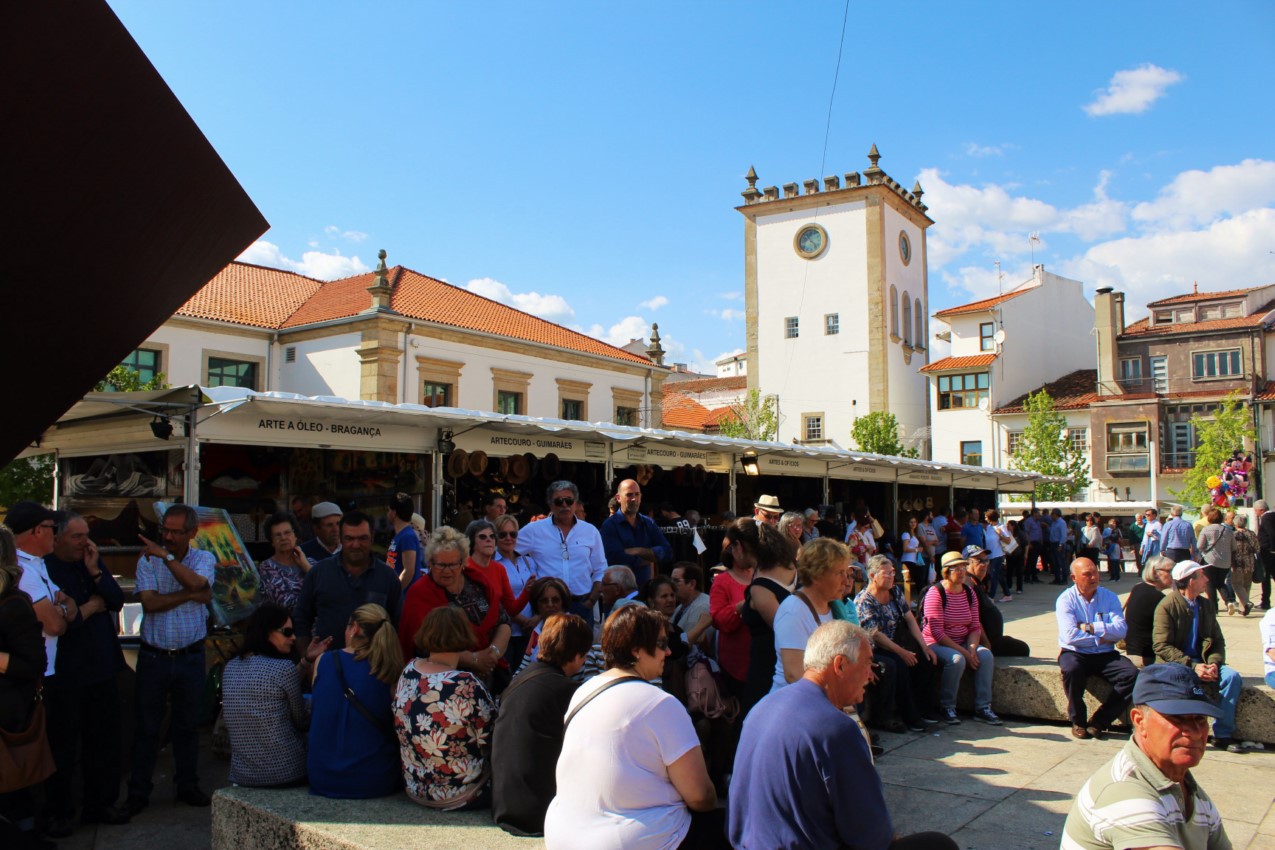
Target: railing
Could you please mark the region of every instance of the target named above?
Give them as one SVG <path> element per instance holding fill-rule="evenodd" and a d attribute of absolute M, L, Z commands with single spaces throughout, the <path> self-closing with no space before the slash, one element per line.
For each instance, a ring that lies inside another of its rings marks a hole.
<path fill-rule="evenodd" d="M 1166 452 L 1161 456 L 1160 463 L 1162 469 L 1189 469 L 1194 467 L 1196 454 L 1194 450 L 1180 451 Z"/>

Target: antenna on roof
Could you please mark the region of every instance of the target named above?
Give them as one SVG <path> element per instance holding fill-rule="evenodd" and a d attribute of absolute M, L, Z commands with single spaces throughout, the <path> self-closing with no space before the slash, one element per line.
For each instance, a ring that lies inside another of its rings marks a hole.
<path fill-rule="evenodd" d="M 1032 266 L 1035 267 L 1034 258 L 1034 250 L 1036 245 L 1041 242 L 1041 240 L 1038 232 L 1033 232 L 1029 234 L 1028 239 L 1031 249 Z"/>

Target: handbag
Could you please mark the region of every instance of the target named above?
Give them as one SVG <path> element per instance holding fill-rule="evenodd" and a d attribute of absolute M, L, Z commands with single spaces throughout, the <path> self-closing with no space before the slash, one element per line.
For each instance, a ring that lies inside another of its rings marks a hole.
<path fill-rule="evenodd" d="M 55 763 L 47 740 L 44 705 L 41 685 L 37 690 L 34 708 L 26 729 L 13 733 L 0 728 L 0 793 L 7 793 L 32 786 L 45 780 L 55 772 Z"/>

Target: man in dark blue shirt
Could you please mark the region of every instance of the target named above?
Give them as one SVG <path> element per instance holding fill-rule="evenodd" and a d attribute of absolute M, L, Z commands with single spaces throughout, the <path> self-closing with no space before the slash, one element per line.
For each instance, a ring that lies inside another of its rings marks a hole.
<path fill-rule="evenodd" d="M 984 527 L 981 520 L 981 512 L 977 509 L 971 509 L 968 514 L 967 520 L 962 529 L 962 536 L 965 546 L 975 545 L 983 549 L 987 549 Z"/>
<path fill-rule="evenodd" d="M 639 590 L 653 576 L 659 563 L 669 561 L 673 555 L 670 544 L 654 521 L 640 513 L 641 490 L 637 481 L 629 479 L 621 482 L 616 494 L 621 509 L 605 520 L 600 528 L 607 564 L 611 566 L 627 566 L 633 571 Z"/>
<path fill-rule="evenodd" d="M 117 805 L 122 765 L 120 736 L 121 700 L 116 678 L 126 665 L 116 634 L 117 615 L 124 605 L 124 594 L 115 579 L 102 565 L 96 545 L 90 540 L 88 523 L 75 513 L 60 511 L 55 514 L 54 552 L 43 560 L 51 580 L 78 604 L 78 612 L 59 639 L 55 676 L 46 680 L 46 687 L 55 692 L 48 701 L 48 735 L 58 769 L 45 786 L 50 822 L 47 834 L 58 838 L 70 835 L 74 806 L 73 780 L 77 758 L 81 765 L 83 780 L 82 823 L 127 823 L 129 814 Z"/>
<path fill-rule="evenodd" d="M 728 805 L 729 838 L 735 850 L 835 850 L 839 848 L 956 850 L 957 845 L 944 835 L 929 832 L 897 839 L 885 802 L 882 784 L 873 764 L 865 731 L 840 708 L 862 701 L 872 662 L 871 640 L 863 629 L 846 621 L 835 620 L 818 627 L 807 642 L 804 658 L 805 673 L 801 679 L 766 696 L 747 717 L 737 752 Z"/>

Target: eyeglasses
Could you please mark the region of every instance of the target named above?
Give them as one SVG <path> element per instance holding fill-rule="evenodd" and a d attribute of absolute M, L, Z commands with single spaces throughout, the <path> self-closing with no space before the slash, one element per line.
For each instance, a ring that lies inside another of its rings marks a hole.
<path fill-rule="evenodd" d="M 518 533 L 515 529 L 515 531 L 503 531 L 497 533 L 497 539 L 512 539 L 518 537 Z"/>
<path fill-rule="evenodd" d="M 56 527 L 55 523 L 49 522 L 51 523 L 40 523 L 38 527 L 42 529 L 46 529 L 51 531 L 55 531 Z"/>
<path fill-rule="evenodd" d="M 576 499 L 573 497 L 562 497 L 553 499 L 554 507 L 572 506 L 576 503 Z"/>
<path fill-rule="evenodd" d="M 275 630 L 279 633 L 286 638 L 291 638 L 295 636 L 295 631 L 293 627 L 282 627 L 282 628 Z"/>
<path fill-rule="evenodd" d="M 657 649 L 661 651 L 667 651 L 669 648 L 669 642 L 667 637 L 662 637 L 656 640 L 656 645 Z"/>
<path fill-rule="evenodd" d="M 495 535 L 491 533 L 480 533 L 475 535 L 475 540 L 495 540 Z"/>
<path fill-rule="evenodd" d="M 452 569 L 461 568 L 461 562 L 442 563 L 435 561 L 431 561 L 431 567 L 434 569 Z"/>

